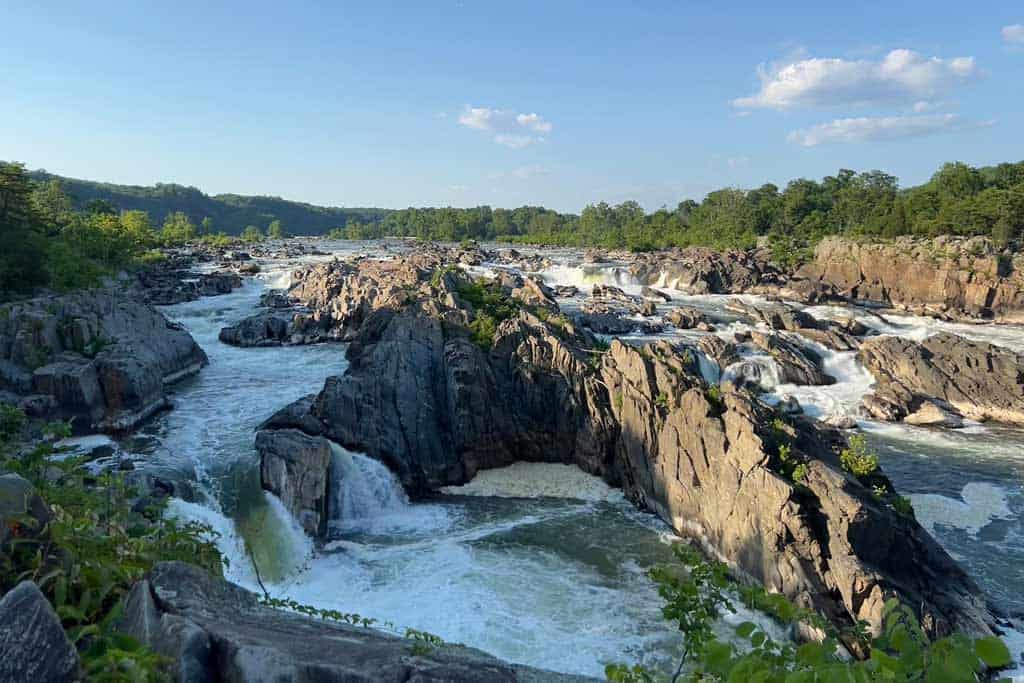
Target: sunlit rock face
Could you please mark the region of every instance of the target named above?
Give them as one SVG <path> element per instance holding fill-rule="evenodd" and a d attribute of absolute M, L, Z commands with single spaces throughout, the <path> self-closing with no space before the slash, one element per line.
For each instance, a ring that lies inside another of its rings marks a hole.
<path fill-rule="evenodd" d="M 448 272 L 437 278 L 421 258 L 387 266 L 356 264 L 357 271 L 322 301 L 326 308 L 360 313 L 350 319 L 349 369 L 344 376 L 329 378 L 320 394 L 274 416 L 267 427 L 298 428 L 385 462 L 413 495 L 471 481 L 476 472 L 522 460 L 574 464 L 618 487 L 639 507 L 656 513 L 680 533 L 694 536 L 741 572 L 845 624 L 863 619 L 878 629 L 885 600 L 894 596 L 919 608 L 926 628 L 937 635 L 957 629 L 986 634 L 993 623 L 978 587 L 913 519 L 894 512 L 890 494 L 877 498 L 868 485 L 890 486 L 882 473 L 863 483 L 840 469 L 837 453 L 846 445 L 838 431 L 799 417 L 777 422 L 779 415 L 743 390 L 712 391 L 705 381 L 697 349 L 663 341 L 637 348 L 615 341 L 605 353 L 591 335 L 559 317 L 520 309 L 496 326 L 489 344 L 473 343 L 469 330 L 481 313 L 459 295 L 465 277 Z M 782 441 L 807 470 L 796 483 L 779 463 Z M 405 296 L 380 299 L 377 293 L 390 290 L 392 277 L 403 278 Z M 812 359 L 802 357 L 802 368 L 821 371 Z M 320 285 L 299 285 L 324 292 Z"/>

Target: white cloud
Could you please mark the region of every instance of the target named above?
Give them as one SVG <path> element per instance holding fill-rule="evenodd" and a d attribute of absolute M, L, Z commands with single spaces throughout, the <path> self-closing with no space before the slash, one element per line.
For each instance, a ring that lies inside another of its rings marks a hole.
<path fill-rule="evenodd" d="M 746 166 L 750 163 L 750 156 L 742 155 L 737 157 L 731 157 L 726 159 L 727 165 L 731 168 L 736 168 Z"/>
<path fill-rule="evenodd" d="M 1001 31 L 1001 35 L 1004 42 L 1011 45 L 1024 45 L 1024 24 L 1015 24 L 1003 27 Z"/>
<path fill-rule="evenodd" d="M 493 133 L 493 142 L 514 149 L 520 149 L 546 140 L 544 136 L 553 130 L 553 125 L 542 116 L 536 113 L 518 113 L 511 111 L 487 107 L 478 107 L 466 106 L 458 118 L 458 124 L 476 130 Z"/>
<path fill-rule="evenodd" d="M 531 113 L 527 114 L 517 114 L 516 121 L 518 125 L 526 127 L 536 132 L 543 133 L 550 133 L 552 129 L 552 124 L 536 113 Z"/>
<path fill-rule="evenodd" d="M 467 106 L 458 119 L 458 124 L 474 129 L 488 131 L 492 130 L 494 121 L 503 113 L 499 110 L 493 109 L 486 107 L 469 107 Z"/>
<path fill-rule="evenodd" d="M 934 115 L 844 118 L 831 121 L 791 132 L 787 139 L 792 143 L 807 147 L 833 143 L 855 143 L 884 141 L 926 136 L 992 125 L 995 121 L 977 122 L 970 122 L 955 114 Z"/>
<path fill-rule="evenodd" d="M 541 165 L 536 164 L 534 165 L 524 166 L 517 168 L 512 171 L 513 176 L 519 179 L 529 179 L 535 177 L 546 175 L 550 173 L 550 169 Z"/>
<path fill-rule="evenodd" d="M 979 79 L 983 74 L 973 57 L 958 57 L 947 59 L 928 57 L 907 49 L 890 50 L 880 61 L 834 58 L 807 58 L 770 65 L 762 65 L 757 69 L 762 88 L 755 94 L 733 100 L 733 106 L 742 110 L 761 108 L 784 110 L 806 107 L 892 103 L 911 103 L 932 98 Z"/>

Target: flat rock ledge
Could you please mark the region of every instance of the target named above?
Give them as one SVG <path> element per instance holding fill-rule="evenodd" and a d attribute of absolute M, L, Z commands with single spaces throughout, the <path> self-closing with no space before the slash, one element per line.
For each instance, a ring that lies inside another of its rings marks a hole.
<path fill-rule="evenodd" d="M 581 683 L 596 680 L 507 663 L 480 651 L 456 644 L 414 649 L 414 641 L 374 629 L 315 619 L 261 605 L 258 596 L 189 564 L 174 562 L 158 564 L 130 593 L 119 628 L 170 660 L 175 681 L 195 681 L 325 683 Z"/>

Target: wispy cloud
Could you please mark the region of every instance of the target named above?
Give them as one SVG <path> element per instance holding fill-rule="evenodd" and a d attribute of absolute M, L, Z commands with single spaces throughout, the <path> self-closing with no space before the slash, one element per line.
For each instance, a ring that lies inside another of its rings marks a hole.
<path fill-rule="evenodd" d="M 928 136 L 994 125 L 994 121 L 975 122 L 966 120 L 955 114 L 877 117 L 843 118 L 797 130 L 790 133 L 787 139 L 792 143 L 807 147 L 833 143 L 856 143 L 886 141 Z"/>
<path fill-rule="evenodd" d="M 956 88 L 980 79 L 984 75 L 973 57 L 942 58 L 925 56 L 912 50 L 898 49 L 891 51 L 880 60 L 831 58 L 804 58 L 760 66 L 757 71 L 762 85 L 756 94 L 732 100 L 733 106 L 741 110 L 762 109 L 789 110 L 798 108 L 879 104 L 910 104 L 920 101 L 929 101 Z"/>
<path fill-rule="evenodd" d="M 1015 24 L 1006 26 L 1001 29 L 1001 34 L 1003 42 L 1012 46 L 1024 46 L 1024 24 Z"/>
<path fill-rule="evenodd" d="M 553 124 L 537 113 L 523 113 L 487 107 L 466 106 L 458 118 L 458 123 L 464 127 L 489 133 L 495 143 L 514 149 L 521 149 L 534 144 L 545 141 L 545 136 L 553 130 Z"/>

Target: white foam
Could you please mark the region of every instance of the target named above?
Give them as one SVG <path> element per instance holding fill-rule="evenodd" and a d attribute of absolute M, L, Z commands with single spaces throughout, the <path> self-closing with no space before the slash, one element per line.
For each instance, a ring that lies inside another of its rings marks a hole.
<path fill-rule="evenodd" d="M 937 525 L 946 526 L 964 530 L 973 536 L 993 520 L 1012 518 L 1013 514 L 1009 507 L 1005 491 L 1001 488 L 984 482 L 971 482 L 963 487 L 960 500 L 937 494 L 914 494 L 910 496 L 917 520 L 933 534 Z"/>
<path fill-rule="evenodd" d="M 442 492 L 447 494 L 512 498 L 562 498 L 595 501 L 619 500 L 623 498 L 621 491 L 611 487 L 598 477 L 584 472 L 574 465 L 519 462 L 506 467 L 479 471 L 471 482 L 461 486 L 443 487 Z"/>
<path fill-rule="evenodd" d="M 363 454 L 349 451 L 333 443 L 332 478 L 334 493 L 330 524 L 333 533 L 361 532 L 378 534 L 412 530 L 419 531 L 428 528 L 438 531 L 448 526 L 450 520 L 445 508 L 434 505 L 412 505 L 397 477 L 381 463 Z"/>

